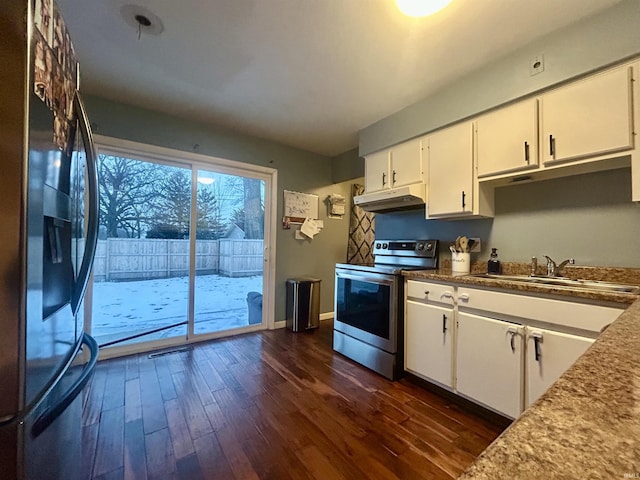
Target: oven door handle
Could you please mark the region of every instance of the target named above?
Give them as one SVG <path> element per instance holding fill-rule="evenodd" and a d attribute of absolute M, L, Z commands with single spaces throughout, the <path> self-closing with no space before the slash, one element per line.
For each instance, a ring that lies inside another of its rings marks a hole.
<path fill-rule="evenodd" d="M 339 278 L 350 279 L 369 282 L 377 284 L 392 285 L 395 279 L 395 276 L 379 276 L 368 274 L 362 274 L 351 272 L 348 273 L 336 272 L 336 277 Z"/>

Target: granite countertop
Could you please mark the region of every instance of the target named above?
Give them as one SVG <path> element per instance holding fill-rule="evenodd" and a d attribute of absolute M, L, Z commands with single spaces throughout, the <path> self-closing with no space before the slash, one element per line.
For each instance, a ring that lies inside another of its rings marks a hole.
<path fill-rule="evenodd" d="M 463 284 L 572 296 L 630 304 L 626 311 L 608 327 L 578 361 L 563 374 L 558 381 L 500 435 L 459 478 L 464 479 L 523 479 L 610 478 L 640 478 L 640 299 L 637 295 L 603 292 L 593 292 L 472 277 L 453 277 L 445 265 L 441 271 L 404 272 L 408 278 L 444 281 Z M 578 271 L 579 278 L 592 278 L 638 284 L 639 269 L 603 269 L 590 272 Z"/>
<path fill-rule="evenodd" d="M 486 272 L 486 263 L 471 263 L 471 275 L 453 276 L 451 270 L 450 261 L 445 261 L 439 270 L 412 270 L 404 271 L 403 275 L 409 279 L 426 280 L 431 280 L 489 288 L 497 288 L 523 292 L 567 296 L 595 300 L 601 302 L 610 302 L 626 304 L 631 304 L 639 297 L 634 294 L 580 289 L 568 286 L 558 286 L 511 281 L 500 279 L 477 277 L 472 275 Z M 597 280 L 636 285 L 640 285 L 640 269 L 601 267 L 567 267 L 564 272 L 567 278 L 576 279 Z M 527 275 L 531 272 L 528 264 L 514 263 L 503 264 L 503 275 Z M 542 270 L 538 270 L 537 274 L 543 276 Z"/>

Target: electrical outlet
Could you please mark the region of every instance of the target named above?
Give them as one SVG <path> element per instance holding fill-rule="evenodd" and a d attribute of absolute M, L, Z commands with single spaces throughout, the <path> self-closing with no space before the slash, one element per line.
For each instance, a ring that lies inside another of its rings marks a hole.
<path fill-rule="evenodd" d="M 544 55 L 542 54 L 537 55 L 530 61 L 529 66 L 530 72 L 530 76 L 533 76 L 543 72 L 544 70 Z"/>
<path fill-rule="evenodd" d="M 468 240 L 473 240 L 474 242 L 471 249 L 470 248 L 470 253 L 479 253 L 481 250 L 481 239 L 477 237 L 472 237 Z"/>

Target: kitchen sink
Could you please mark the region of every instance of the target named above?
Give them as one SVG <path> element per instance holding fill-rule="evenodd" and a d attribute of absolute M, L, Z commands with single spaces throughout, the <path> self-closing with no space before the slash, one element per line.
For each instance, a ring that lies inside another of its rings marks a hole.
<path fill-rule="evenodd" d="M 469 276 L 475 277 L 516 282 L 520 282 L 554 286 L 577 288 L 590 290 L 611 292 L 640 294 L 640 286 L 627 284 L 593 280 L 584 280 L 580 279 L 576 280 L 562 277 L 529 276 L 525 275 L 504 275 L 483 273 L 481 274 L 474 274 Z"/>

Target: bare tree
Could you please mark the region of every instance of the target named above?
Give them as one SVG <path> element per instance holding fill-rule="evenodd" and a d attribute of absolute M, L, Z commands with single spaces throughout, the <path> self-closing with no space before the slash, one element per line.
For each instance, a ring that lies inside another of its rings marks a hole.
<path fill-rule="evenodd" d="M 157 187 L 158 197 L 154 214 L 153 226 L 147 233 L 147 238 L 188 238 L 191 207 L 191 179 L 190 172 L 182 169 L 172 169 L 166 169 L 164 178 Z"/>
<path fill-rule="evenodd" d="M 243 177 L 244 195 L 244 226 L 245 238 L 250 239 L 264 239 L 264 210 L 261 199 L 261 180 Z"/>
<path fill-rule="evenodd" d="M 242 178 L 234 175 L 218 174 L 212 184 L 198 186 L 198 202 L 201 202 L 200 192 L 210 191 L 214 196 L 216 201 L 212 207 L 214 216 L 216 221 L 220 227 L 226 226 L 230 219 L 230 213 L 231 209 L 242 204 L 243 189 Z M 222 230 L 217 238 L 223 236 L 224 232 Z"/>
<path fill-rule="evenodd" d="M 220 210 L 218 206 L 219 201 L 212 189 L 206 188 L 199 188 L 197 194 L 197 224 L 196 237 L 199 239 L 216 239 L 220 238 L 224 235 L 226 228 L 225 224 L 220 214 Z"/>
<path fill-rule="evenodd" d="M 233 212 L 231 216 L 231 222 L 236 225 L 241 229 L 244 231 L 245 229 L 245 223 L 244 208 L 236 208 Z"/>
<path fill-rule="evenodd" d="M 159 198 L 156 204 L 154 216 L 155 222 L 152 227 L 147 233 L 147 238 L 188 238 L 190 225 L 192 185 L 190 171 L 181 169 L 173 171 L 169 170 L 158 187 Z M 213 190 L 208 186 L 199 186 L 197 193 L 197 210 L 196 239 L 217 239 L 224 235 L 225 226 L 219 215 L 218 200 Z"/>
<path fill-rule="evenodd" d="M 188 238 L 191 208 L 191 174 L 190 170 L 109 155 L 100 155 L 98 163 L 100 188 L 100 222 L 106 229 L 107 237 L 116 237 L 123 233 L 128 237 L 140 237 L 146 234 L 147 238 Z M 217 239 L 223 236 L 229 219 L 241 224 L 247 238 L 263 239 L 264 234 L 264 207 L 262 201 L 262 181 L 233 175 L 218 174 L 213 184 L 198 184 L 197 199 L 197 238 Z"/>
<path fill-rule="evenodd" d="M 158 196 L 156 185 L 160 178 L 160 165 L 109 155 L 100 155 L 97 162 L 100 194 L 100 222 L 106 229 L 107 237 L 117 237 L 119 230 L 124 231 L 128 237 L 140 237 L 149 220 L 149 214 Z"/>

